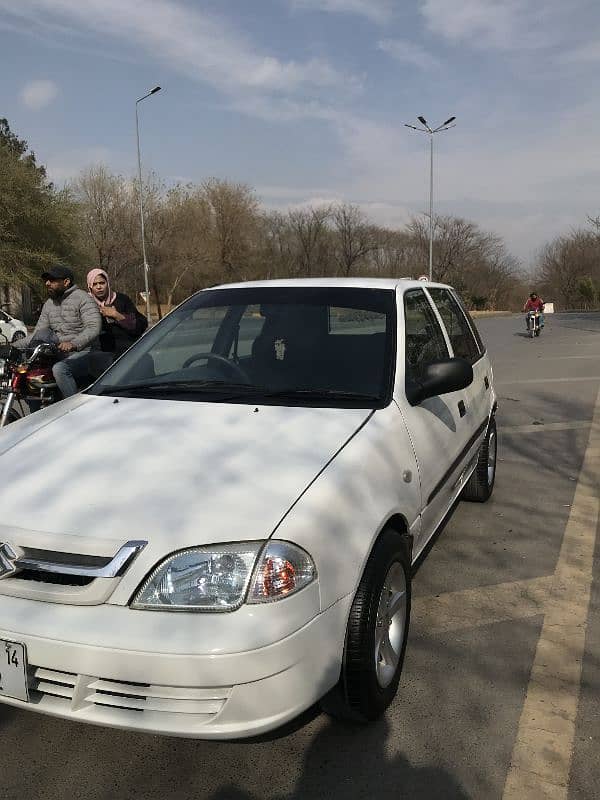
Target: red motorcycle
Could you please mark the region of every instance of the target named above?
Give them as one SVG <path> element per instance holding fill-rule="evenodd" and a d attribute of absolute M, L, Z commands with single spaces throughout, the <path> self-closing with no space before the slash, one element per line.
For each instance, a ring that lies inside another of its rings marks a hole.
<path fill-rule="evenodd" d="M 52 372 L 52 367 L 59 357 L 59 352 L 56 345 L 41 343 L 31 348 L 23 350 L 8 344 L 0 345 L 0 400 L 1 406 L 0 427 L 62 399 Z"/>

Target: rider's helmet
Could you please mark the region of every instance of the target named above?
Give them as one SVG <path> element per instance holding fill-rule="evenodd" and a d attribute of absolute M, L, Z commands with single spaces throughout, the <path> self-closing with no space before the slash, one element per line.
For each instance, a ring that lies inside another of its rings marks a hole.
<path fill-rule="evenodd" d="M 538 298 L 538 296 L 536 292 L 531 292 L 529 296 L 531 300 L 534 300 Z"/>

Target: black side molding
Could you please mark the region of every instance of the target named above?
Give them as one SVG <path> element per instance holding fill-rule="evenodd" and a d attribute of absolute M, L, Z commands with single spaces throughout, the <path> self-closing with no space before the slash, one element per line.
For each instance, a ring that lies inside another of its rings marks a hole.
<path fill-rule="evenodd" d="M 489 423 L 489 419 L 486 419 L 477 429 L 466 445 L 452 463 L 448 470 L 444 474 L 442 478 L 434 488 L 427 500 L 427 505 L 429 505 L 450 478 L 460 464 L 464 459 L 466 455 L 476 441 L 487 428 Z"/>

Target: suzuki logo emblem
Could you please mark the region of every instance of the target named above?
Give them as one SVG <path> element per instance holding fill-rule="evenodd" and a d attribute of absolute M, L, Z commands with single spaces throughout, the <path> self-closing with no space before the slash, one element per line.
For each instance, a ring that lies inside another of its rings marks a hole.
<path fill-rule="evenodd" d="M 15 564 L 18 557 L 14 550 L 8 543 L 0 543 L 0 580 L 16 573 L 18 569 Z"/>

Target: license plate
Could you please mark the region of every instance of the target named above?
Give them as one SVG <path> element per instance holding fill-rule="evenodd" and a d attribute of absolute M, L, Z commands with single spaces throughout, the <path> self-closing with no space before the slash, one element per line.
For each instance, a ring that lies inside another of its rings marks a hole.
<path fill-rule="evenodd" d="M 5 696 L 28 702 L 27 669 L 26 650 L 23 644 L 0 639 L 0 697 Z"/>

